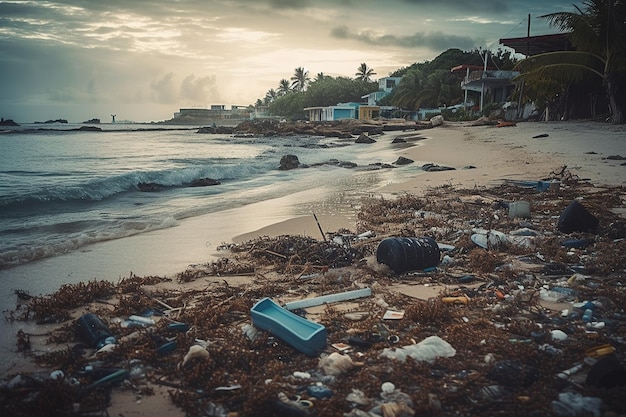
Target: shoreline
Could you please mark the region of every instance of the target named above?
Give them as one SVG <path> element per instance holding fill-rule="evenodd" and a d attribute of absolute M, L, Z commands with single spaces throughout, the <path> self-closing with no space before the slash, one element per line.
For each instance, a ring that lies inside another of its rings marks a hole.
<path fill-rule="evenodd" d="M 597 185 L 623 185 L 626 181 L 626 168 L 620 160 L 606 160 L 607 156 L 626 153 L 625 146 L 606 134 L 594 142 L 589 141 L 574 145 L 576 140 L 584 139 L 590 131 L 573 132 L 567 129 L 567 122 L 521 124 L 515 127 L 497 128 L 491 126 L 473 127 L 462 124 L 448 124 L 418 134 L 426 139 L 410 139 L 408 146 L 400 147 L 397 154 L 414 160 L 416 164 L 429 163 L 456 167 L 457 170 L 421 173 L 405 181 L 390 183 L 371 190 L 360 190 L 378 198 L 386 195 L 421 194 L 427 189 L 449 187 L 451 193 L 455 188 L 478 189 L 508 180 L 537 180 L 546 178 L 553 171 L 564 165 L 571 167 L 573 173 Z M 212 215 L 215 223 L 211 227 L 222 226 L 218 234 L 228 241 L 241 242 L 263 236 L 277 236 L 291 234 L 320 239 L 320 230 L 311 215 L 303 215 L 302 210 L 295 209 L 300 204 L 316 204 L 327 197 L 322 191 L 266 201 Z M 155 242 L 168 241 L 173 249 L 157 264 L 150 265 L 154 273 L 145 274 L 137 270 L 135 274 L 163 276 L 164 264 L 171 272 L 164 275 L 173 276 L 191 265 L 207 262 L 208 253 L 215 254 L 217 234 L 210 243 L 202 234 L 208 217 L 186 221 L 172 230 L 167 229 L 121 242 L 106 242 L 97 250 L 76 255 L 84 258 L 83 271 L 91 271 L 83 280 L 102 279 L 98 274 L 96 260 L 99 251 L 124 251 L 139 247 L 146 251 Z M 127 413 L 140 416 L 154 415 L 165 409 L 171 415 L 184 415 L 183 411 L 173 406 L 164 388 L 159 388 L 155 395 L 138 402 L 133 394 L 128 392 L 116 393 L 115 403 L 108 409 L 112 415 Z M 316 206 L 326 208 L 317 213 L 322 229 L 327 233 L 343 227 L 353 230 L 357 207 L 333 207 L 332 201 Z M 225 275 L 186 285 L 173 282 L 165 286 L 181 291 L 206 291 L 224 283 Z M 443 290 L 445 286 L 431 285 L 423 288 L 409 285 L 415 299 L 428 299 Z M 9 354 L 9 360 L 3 367 L 3 375 L 28 366 L 28 359 Z M 13 339 L 17 328 L 39 333 L 51 327 L 38 326 L 33 323 L 17 322 L 10 327 Z M 250 222 L 236 221 L 237 233 L 232 229 L 234 213 Z M 548 136 L 537 140 L 531 137 L 548 132 Z M 10 345 L 4 345 L 3 350 L 15 348 L 15 341 Z M 607 129 L 619 136 L 624 130 Z M 340 216 L 333 215 L 334 210 L 343 212 Z M 244 276 L 242 283 L 253 278 Z M 477 168 L 463 169 L 468 164 Z M 570 127 L 579 128 L 578 122 Z M 128 270 L 119 276 L 127 276 Z M 554 310 L 563 306 L 555 305 Z"/>

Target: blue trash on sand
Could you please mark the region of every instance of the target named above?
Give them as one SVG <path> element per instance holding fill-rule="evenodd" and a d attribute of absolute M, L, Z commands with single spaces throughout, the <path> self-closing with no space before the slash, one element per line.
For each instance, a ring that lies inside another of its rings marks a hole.
<path fill-rule="evenodd" d="M 268 297 L 266 297 L 257 302 L 251 309 L 251 313 L 253 325 L 258 328 L 269 332 L 274 336 L 288 344 L 292 347 L 308 356 L 315 356 L 321 352 L 326 346 L 327 333 L 325 326 L 308 320 L 295 314 L 290 311 L 283 308 Z"/>

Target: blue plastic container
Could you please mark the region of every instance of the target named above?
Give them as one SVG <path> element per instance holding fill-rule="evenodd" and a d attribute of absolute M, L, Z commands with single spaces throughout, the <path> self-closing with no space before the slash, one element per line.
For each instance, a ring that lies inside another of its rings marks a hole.
<path fill-rule="evenodd" d="M 254 326 L 260 329 L 268 331 L 274 336 L 288 344 L 297 350 L 309 356 L 315 356 L 321 352 L 326 346 L 327 333 L 325 326 L 315 323 L 297 315 L 283 308 L 268 297 L 261 300 L 254 305 L 251 310 L 252 321 Z"/>

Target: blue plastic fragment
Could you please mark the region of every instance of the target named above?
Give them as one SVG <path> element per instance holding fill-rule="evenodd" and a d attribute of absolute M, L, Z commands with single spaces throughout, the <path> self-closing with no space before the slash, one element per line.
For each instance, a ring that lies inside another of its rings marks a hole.
<path fill-rule="evenodd" d="M 588 239 L 569 239 L 562 242 L 561 243 L 562 246 L 570 248 L 583 248 L 588 246 L 593 242 Z"/>
<path fill-rule="evenodd" d="M 168 325 L 168 329 L 173 330 L 180 332 L 184 332 L 183 333 L 188 331 L 190 327 L 188 324 L 184 323 L 171 323 L 169 324 Z"/>
<path fill-rule="evenodd" d="M 327 398 L 331 398 L 333 394 L 332 389 L 331 391 L 328 387 L 321 385 L 312 385 L 308 387 L 307 388 L 307 393 L 312 397 L 320 399 Z"/>
<path fill-rule="evenodd" d="M 288 344 L 297 350 L 309 356 L 315 356 L 326 347 L 326 342 L 327 334 L 325 326 L 308 320 L 297 315 L 283 308 L 268 297 L 266 297 L 255 304 L 251 309 L 251 313 L 253 325 L 260 329 L 268 331 L 274 336 Z"/>

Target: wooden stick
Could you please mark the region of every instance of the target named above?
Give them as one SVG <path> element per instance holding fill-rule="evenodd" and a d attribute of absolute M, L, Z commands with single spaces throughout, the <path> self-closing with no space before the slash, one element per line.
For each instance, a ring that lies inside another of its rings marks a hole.
<path fill-rule="evenodd" d="M 319 229 L 324 241 L 327 241 L 326 237 L 319 222 L 317 217 L 315 213 L 313 213 L 313 215 Z"/>

